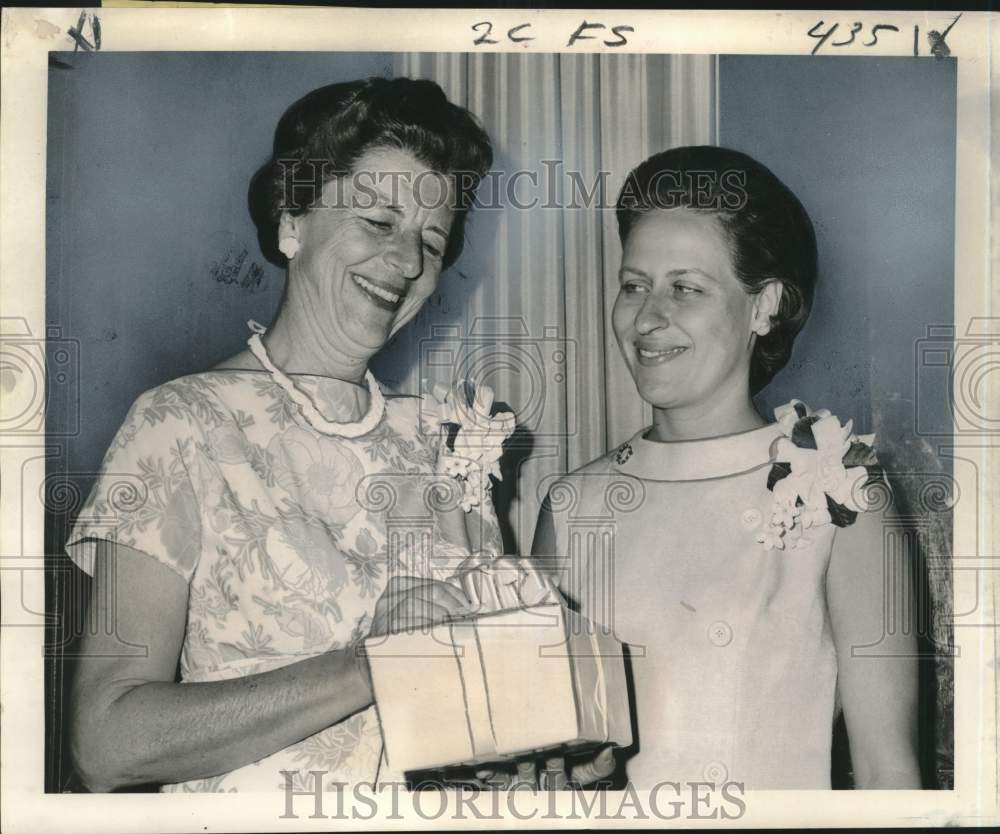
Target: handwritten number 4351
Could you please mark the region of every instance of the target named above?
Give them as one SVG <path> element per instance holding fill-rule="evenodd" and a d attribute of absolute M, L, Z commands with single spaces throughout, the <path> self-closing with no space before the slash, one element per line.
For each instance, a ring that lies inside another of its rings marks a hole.
<path fill-rule="evenodd" d="M 854 44 L 858 35 L 863 33 L 865 27 L 862 22 L 854 22 L 849 31 L 841 33 L 841 40 L 831 40 L 841 27 L 838 22 L 827 26 L 824 20 L 820 20 L 807 33 L 809 37 L 816 39 L 816 43 L 811 52 L 813 56 L 829 41 L 830 47 L 846 47 Z M 927 38 L 930 45 L 930 53 L 936 57 L 946 57 L 951 54 L 944 40 L 962 15 L 960 13 L 943 32 L 933 30 L 927 31 Z M 889 24 L 875 24 L 869 32 L 870 39 L 861 41 L 860 46 L 873 47 L 877 44 L 880 32 L 900 32 L 899 27 Z M 915 25 L 913 29 L 913 54 L 919 57 L 919 26 Z"/>

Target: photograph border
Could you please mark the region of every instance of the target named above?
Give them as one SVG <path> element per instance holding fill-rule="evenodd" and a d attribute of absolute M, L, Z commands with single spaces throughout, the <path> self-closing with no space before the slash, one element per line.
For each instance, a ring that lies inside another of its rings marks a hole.
<path fill-rule="evenodd" d="M 2 116 L 0 120 L 0 296 L 5 320 L 22 319 L 29 338 L 45 339 L 45 210 L 48 53 L 95 46 L 93 19 L 98 18 L 101 51 L 204 51 L 579 52 L 809 55 L 817 41 L 808 32 L 817 20 L 892 24 L 902 32 L 946 26 L 954 12 L 689 12 L 533 10 L 408 10 L 374 9 L 213 7 L 205 8 L 2 9 Z M 251 795 L 45 794 L 43 637 L 46 630 L 43 507 L 39 497 L 45 467 L 27 465 L 46 454 L 44 429 L 35 434 L 0 435 L 4 490 L 0 502 L 0 575 L 3 600 L 1 684 L 3 831 L 97 831 L 328 830 L 330 818 L 310 818 L 310 799 L 288 818 L 281 793 Z M 954 506 L 953 570 L 954 575 L 955 787 L 950 791 L 748 791 L 745 814 L 728 822 L 744 827 L 986 825 L 1000 823 L 1000 776 L 998 770 L 1000 555 L 997 551 L 996 486 L 1000 424 L 988 404 L 997 402 L 998 373 L 986 378 L 984 430 L 955 431 L 951 443 L 938 445 L 974 465 L 956 466 L 953 474 L 964 500 Z M 990 120 L 998 70 L 991 51 L 1000 38 L 1000 20 L 966 11 L 946 39 L 958 67 L 955 220 L 955 338 L 986 338 L 1000 355 L 1000 319 L 991 318 L 997 294 L 991 278 L 998 254 L 990 223 L 998 192 Z M 372 816 L 335 821 L 338 828 L 456 829 L 530 823 L 533 827 L 658 827 L 673 824 L 659 816 L 630 812 L 628 798 L 611 794 L 607 807 L 625 814 L 602 820 L 583 817 L 572 793 L 521 793 L 516 812 L 490 817 L 493 801 L 488 794 L 457 804 L 460 814 L 426 815 L 407 793 L 375 797 Z M 570 41 L 583 20 L 633 27 L 627 43 L 609 48 L 599 39 Z M 500 33 L 529 21 L 535 41 L 473 45 L 478 21 L 492 20 Z M 913 55 L 912 37 L 880 39 L 877 46 L 822 53 L 847 57 Z M 685 826 L 726 824 L 724 819 L 686 815 L 671 822 Z M 649 809 L 648 792 L 638 792 L 640 808 Z"/>

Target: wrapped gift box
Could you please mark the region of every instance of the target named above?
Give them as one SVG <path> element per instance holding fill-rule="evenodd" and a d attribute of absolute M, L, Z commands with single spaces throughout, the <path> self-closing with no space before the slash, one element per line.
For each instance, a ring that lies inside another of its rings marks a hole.
<path fill-rule="evenodd" d="M 622 645 L 610 634 L 595 628 L 590 622 L 557 602 L 492 611 L 428 628 L 368 639 L 366 646 L 388 764 L 396 772 L 499 761 L 537 752 L 577 748 L 610 742 L 624 747 L 631 743 L 631 729 Z"/>

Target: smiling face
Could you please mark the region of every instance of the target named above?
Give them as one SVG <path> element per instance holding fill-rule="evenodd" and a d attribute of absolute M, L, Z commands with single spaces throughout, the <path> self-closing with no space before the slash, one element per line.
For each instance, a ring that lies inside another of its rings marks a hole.
<path fill-rule="evenodd" d="M 749 369 L 755 333 L 766 332 L 774 292 L 748 295 L 735 274 L 726 235 L 715 217 L 682 209 L 656 210 L 643 214 L 634 223 L 625 242 L 618 295 L 613 312 L 613 326 L 620 348 L 642 398 L 658 409 L 685 411 L 707 415 L 719 410 L 719 404 L 742 405 L 749 401 Z"/>
<path fill-rule="evenodd" d="M 407 151 L 391 148 L 373 148 L 361 156 L 353 167 L 353 175 L 326 183 L 321 204 L 298 216 L 282 214 L 278 238 L 295 237 L 299 250 L 289 262 L 289 297 L 309 329 L 308 337 L 316 341 L 325 354 L 364 359 L 376 353 L 394 333 L 412 319 L 436 288 L 453 219 L 451 180 L 431 171 Z"/>

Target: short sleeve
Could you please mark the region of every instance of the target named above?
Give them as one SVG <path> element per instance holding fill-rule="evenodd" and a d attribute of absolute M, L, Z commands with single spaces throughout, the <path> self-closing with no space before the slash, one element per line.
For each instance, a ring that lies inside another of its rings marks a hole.
<path fill-rule="evenodd" d="M 68 556 L 86 573 L 93 575 L 98 540 L 112 541 L 146 553 L 190 582 L 201 552 L 201 528 L 196 473 L 197 438 L 189 408 L 179 387 L 169 383 L 142 395 L 134 403 L 105 456 L 97 479 L 77 518 L 66 545 Z"/>

